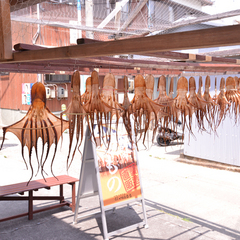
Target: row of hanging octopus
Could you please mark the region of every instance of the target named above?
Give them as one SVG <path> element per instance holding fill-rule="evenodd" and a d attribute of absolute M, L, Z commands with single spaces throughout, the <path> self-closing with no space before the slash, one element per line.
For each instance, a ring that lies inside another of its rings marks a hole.
<path fill-rule="evenodd" d="M 196 119 L 198 128 L 204 131 L 209 128 L 215 131 L 228 113 L 237 123 L 240 109 L 240 83 L 238 78 L 227 77 L 226 81 L 222 78 L 220 84 L 220 91 L 217 95 L 216 82 L 215 78 L 215 95 L 211 98 L 210 91 L 210 77 L 207 76 L 205 82 L 205 90 L 202 94 L 202 77 L 199 77 L 199 83 L 198 92 L 196 92 L 196 83 L 194 78 L 190 77 L 189 81 L 184 77 L 179 78 L 177 84 L 177 96 L 173 98 L 173 89 L 174 82 L 172 77 L 170 81 L 169 94 L 167 94 L 166 87 L 166 79 L 164 75 L 160 77 L 158 83 L 159 96 L 153 101 L 154 77 L 148 74 L 145 78 L 141 75 L 137 75 L 134 80 L 135 93 L 131 102 L 128 98 L 128 80 L 126 76 L 124 78 L 124 95 L 123 102 L 119 103 L 116 98 L 115 78 L 113 74 L 109 73 L 104 77 L 102 92 L 100 94 L 99 77 L 97 72 L 93 71 L 91 75 L 86 81 L 86 91 L 81 96 L 80 85 L 80 75 L 77 70 L 72 74 L 71 87 L 73 92 L 71 102 L 65 111 L 61 113 L 60 118 L 54 116 L 46 106 L 46 93 L 44 85 L 38 82 L 33 85 L 31 92 L 31 99 L 32 103 L 25 117 L 21 120 L 9 126 L 3 128 L 3 139 L 1 147 L 2 149 L 6 133 L 11 132 L 17 136 L 21 143 L 21 150 L 24 161 L 27 166 L 24 154 L 24 147 L 28 147 L 29 157 L 28 155 L 29 163 L 32 173 L 30 180 L 32 179 L 34 172 L 31 161 L 33 146 L 35 149 L 38 165 L 37 172 L 41 171 L 43 178 L 45 173 L 44 166 L 49 156 L 49 151 L 52 145 L 55 144 L 53 156 L 51 160 L 51 171 L 54 177 L 52 168 L 57 148 L 58 142 L 63 132 L 69 128 L 69 149 L 67 159 L 67 169 L 71 165 L 76 151 L 83 141 L 85 125 L 87 124 L 91 133 L 93 141 L 97 142 L 94 129 L 97 128 L 98 132 L 98 140 L 102 141 L 106 146 L 106 150 L 110 146 L 113 124 L 116 131 L 116 140 L 118 126 L 121 118 L 127 132 L 130 142 L 134 142 L 138 148 L 138 142 L 140 141 L 144 144 L 148 130 L 153 132 L 153 139 L 159 126 L 174 128 L 177 122 L 181 120 L 183 131 L 186 126 L 191 134 L 192 130 L 192 120 L 194 114 Z M 42 138 L 42 149 L 40 155 L 38 152 L 38 139 Z M 63 119 L 63 114 L 68 115 L 68 121 Z M 205 125 L 207 122 L 208 128 Z M 73 141 L 75 136 L 76 141 Z"/>

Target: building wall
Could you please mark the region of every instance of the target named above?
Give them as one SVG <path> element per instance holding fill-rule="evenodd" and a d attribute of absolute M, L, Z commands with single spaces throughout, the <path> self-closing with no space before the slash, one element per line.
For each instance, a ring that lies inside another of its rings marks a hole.
<path fill-rule="evenodd" d="M 0 76 L 0 107 L 1 111 L 0 124 L 3 125 L 8 125 L 13 123 L 22 118 L 26 113 L 31 105 L 26 105 L 22 104 L 22 83 L 33 83 L 37 82 L 37 74 L 15 73 L 11 73 L 7 75 Z M 56 99 L 48 99 L 46 104 L 50 111 L 57 113 L 62 111 L 62 104 L 68 106 L 71 100 L 71 96 L 72 96 L 70 83 L 67 84 L 68 94 L 68 99 L 58 99 L 56 94 Z M 58 84 L 56 85 L 66 89 L 66 84 Z"/>

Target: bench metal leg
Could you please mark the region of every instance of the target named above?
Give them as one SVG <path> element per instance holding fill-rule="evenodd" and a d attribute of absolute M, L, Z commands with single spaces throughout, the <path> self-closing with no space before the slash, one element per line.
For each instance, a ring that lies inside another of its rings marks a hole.
<path fill-rule="evenodd" d="M 31 220 L 33 219 L 33 192 L 31 189 L 29 192 L 28 207 L 28 219 Z"/>
<path fill-rule="evenodd" d="M 60 203 L 63 203 L 64 199 L 63 192 L 63 185 L 60 185 Z"/>
<path fill-rule="evenodd" d="M 75 183 L 76 182 L 72 183 L 72 204 L 71 209 L 72 207 L 72 212 L 76 211 L 75 210 L 75 208 L 76 202 L 75 204 L 76 198 L 75 200 L 76 196 L 75 187 Z"/>

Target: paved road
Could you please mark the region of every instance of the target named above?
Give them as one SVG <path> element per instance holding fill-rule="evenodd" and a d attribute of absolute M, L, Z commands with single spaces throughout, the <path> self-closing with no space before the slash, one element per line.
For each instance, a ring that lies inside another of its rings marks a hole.
<path fill-rule="evenodd" d="M 240 173 L 187 164 L 177 161 L 183 150 L 183 144 L 176 142 L 167 147 L 161 147 L 154 143 L 150 150 L 143 150 L 138 153 L 148 219 L 149 229 L 139 228 L 116 237 L 112 239 L 147 239 L 151 240 L 170 239 L 181 239 L 185 240 L 192 239 L 205 240 L 216 239 L 240 239 Z M 102 239 L 102 228 L 100 215 L 83 220 L 73 225 L 73 213 L 66 207 L 36 214 L 33 220 L 29 221 L 24 217 L 6 222 L 0 223 L 0 240 L 19 239 L 49 240 L 56 239 L 60 240 L 71 239 Z M 31 174 L 26 168 L 21 156 L 21 148 L 18 140 L 12 133 L 7 133 L 7 139 L 0 154 L 0 185 L 4 185 L 28 180 Z M 107 218 L 109 231 L 140 221 L 142 210 L 140 203 L 134 203 L 131 210 L 126 206 L 117 209 L 115 213 L 107 212 Z M 54 167 L 54 174 L 66 174 L 66 160 L 68 145 L 68 134 L 64 134 L 63 147 L 58 149 Z M 24 201 L 19 202 L 0 202 L 0 218 L 26 211 L 28 204 Z M 86 199 L 83 199 L 80 204 L 79 213 L 87 213 L 90 209 L 99 207 L 97 196 Z M 68 174 L 75 177 L 79 177 L 81 158 L 78 152 Z M 35 208 L 52 203 L 36 201 Z M 70 188 L 65 188 L 65 195 L 70 199 Z M 41 190 L 38 194 L 47 195 L 49 190 Z M 37 168 L 36 160 L 33 159 L 34 170 Z M 34 179 L 42 178 L 39 173 Z M 55 192 L 59 189 L 54 188 L 50 190 Z M 49 169 L 49 162 L 45 168 Z"/>

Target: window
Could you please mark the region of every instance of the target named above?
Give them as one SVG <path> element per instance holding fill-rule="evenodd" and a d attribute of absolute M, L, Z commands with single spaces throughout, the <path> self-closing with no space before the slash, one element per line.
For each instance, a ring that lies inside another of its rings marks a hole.
<path fill-rule="evenodd" d="M 71 81 L 71 75 L 67 75 L 53 74 L 46 74 L 45 77 L 45 83 L 49 84 L 52 83 L 70 83 Z"/>

